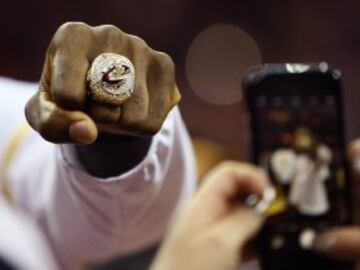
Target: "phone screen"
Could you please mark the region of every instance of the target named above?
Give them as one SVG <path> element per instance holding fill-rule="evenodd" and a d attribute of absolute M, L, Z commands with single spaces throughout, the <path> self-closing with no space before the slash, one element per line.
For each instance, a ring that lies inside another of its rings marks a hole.
<path fill-rule="evenodd" d="M 307 74 L 281 74 L 270 76 L 247 91 L 251 115 L 253 150 L 255 161 L 267 171 L 276 190 L 276 198 L 268 210 L 269 218 L 266 225 L 268 235 L 264 241 L 267 250 L 272 252 L 272 260 L 276 260 L 276 254 L 283 257 L 284 253 L 306 250 L 312 237 L 316 232 L 336 225 L 349 223 L 350 218 L 349 189 L 347 180 L 346 160 L 344 152 L 344 136 L 342 103 L 340 84 L 337 79 L 330 75 L 318 72 Z"/>

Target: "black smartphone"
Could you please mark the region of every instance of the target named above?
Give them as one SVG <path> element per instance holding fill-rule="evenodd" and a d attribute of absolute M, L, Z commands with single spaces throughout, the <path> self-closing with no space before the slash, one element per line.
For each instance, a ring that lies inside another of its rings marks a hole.
<path fill-rule="evenodd" d="M 243 87 L 248 110 L 253 161 L 266 169 L 276 190 L 276 198 L 270 206 L 267 213 L 269 217 L 259 237 L 258 242 L 262 270 L 295 270 L 299 269 L 336 270 L 353 269 L 351 264 L 329 259 L 316 254 L 310 250 L 311 242 L 317 233 L 332 227 L 351 223 L 352 216 L 350 186 L 345 150 L 345 131 L 343 103 L 341 88 L 341 74 L 339 70 L 330 68 L 327 63 L 305 64 L 291 64 L 267 64 L 249 71 L 243 79 Z"/>

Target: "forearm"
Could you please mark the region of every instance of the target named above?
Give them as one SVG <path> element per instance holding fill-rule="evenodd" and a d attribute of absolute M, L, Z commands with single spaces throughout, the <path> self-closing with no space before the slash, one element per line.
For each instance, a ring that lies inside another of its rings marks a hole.
<path fill-rule="evenodd" d="M 152 141 L 152 137 L 136 137 L 123 135 L 123 136 L 112 137 L 102 136 L 100 138 L 96 143 L 88 145 L 75 145 L 74 147 L 77 158 L 87 172 L 94 176 L 104 178 L 119 175 L 133 168 L 144 159 L 148 151 Z"/>

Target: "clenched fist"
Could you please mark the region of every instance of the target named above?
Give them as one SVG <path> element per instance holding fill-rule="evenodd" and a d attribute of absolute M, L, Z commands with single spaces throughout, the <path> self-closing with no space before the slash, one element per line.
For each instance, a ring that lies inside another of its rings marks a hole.
<path fill-rule="evenodd" d="M 38 91 L 31 99 L 26 106 L 26 117 L 31 126 L 42 135 L 44 139 L 56 143 L 82 143 L 87 144 L 95 141 L 99 132 L 115 134 L 154 134 L 161 128 L 162 124 L 171 108 L 179 102 L 180 96 L 175 83 L 175 70 L 173 61 L 167 54 L 153 50 L 141 39 L 135 36 L 127 34 L 112 25 L 106 25 L 91 27 L 83 23 L 72 22 L 63 24 L 56 32 L 48 48 Z M 92 62 L 98 55 L 109 52 L 122 55 L 128 58 L 133 63 L 135 70 L 135 80 L 134 91 L 130 98 L 120 106 L 116 106 L 98 102 L 91 99 L 86 79 L 87 74 Z"/>

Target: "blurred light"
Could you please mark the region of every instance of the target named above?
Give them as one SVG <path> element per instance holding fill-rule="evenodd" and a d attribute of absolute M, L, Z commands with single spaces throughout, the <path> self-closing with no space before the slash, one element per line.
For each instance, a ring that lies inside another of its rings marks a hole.
<path fill-rule="evenodd" d="M 189 83 L 196 95 L 204 101 L 210 103 L 218 105 L 227 105 L 239 102 L 242 98 L 241 82 L 243 73 L 249 68 L 253 66 L 260 65 L 262 62 L 261 52 L 254 39 L 248 34 L 237 26 L 222 24 L 218 24 L 209 27 L 200 33 L 194 40 L 188 52 L 186 60 L 186 72 Z"/>

